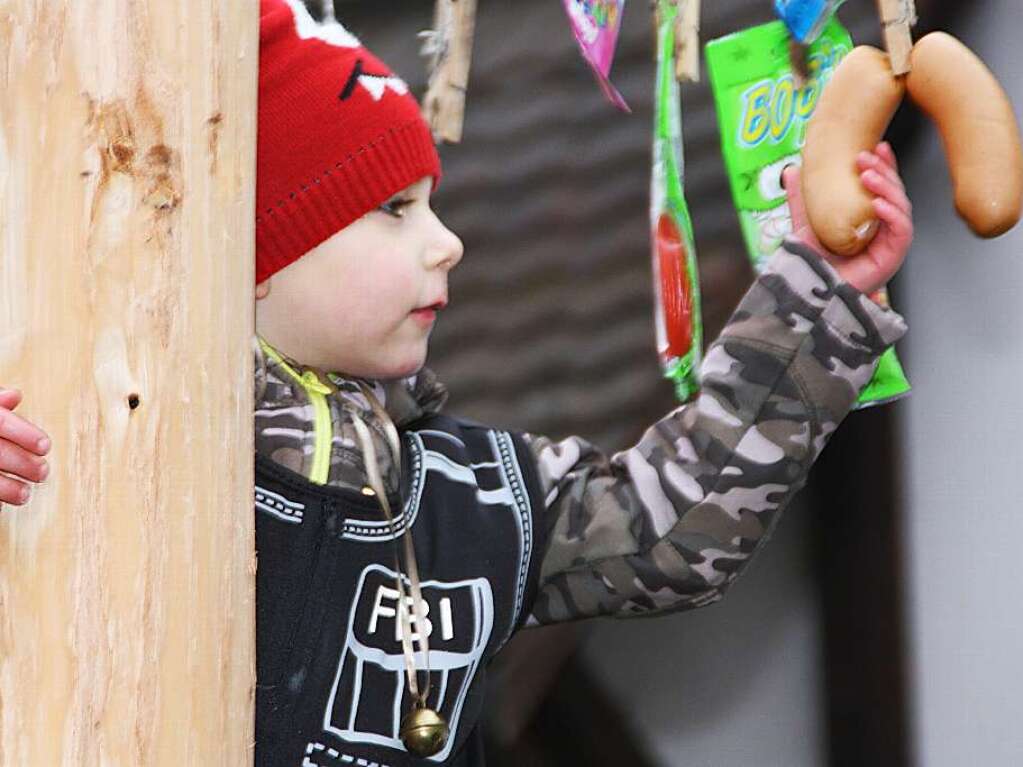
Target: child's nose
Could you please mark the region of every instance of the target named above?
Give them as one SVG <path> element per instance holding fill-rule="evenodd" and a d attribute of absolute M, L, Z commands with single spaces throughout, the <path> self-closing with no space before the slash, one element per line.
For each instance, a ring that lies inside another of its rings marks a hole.
<path fill-rule="evenodd" d="M 461 261 L 464 251 L 463 243 L 459 237 L 438 221 L 441 230 L 440 235 L 430 254 L 429 261 L 430 268 L 442 267 L 448 270 L 452 269 Z"/>

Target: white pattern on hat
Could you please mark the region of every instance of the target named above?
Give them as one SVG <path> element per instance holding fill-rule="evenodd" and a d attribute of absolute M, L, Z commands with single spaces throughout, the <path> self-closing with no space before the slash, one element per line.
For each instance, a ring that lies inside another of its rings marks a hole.
<path fill-rule="evenodd" d="M 300 0 L 285 0 L 294 15 L 296 31 L 300 39 L 316 38 L 337 47 L 354 48 L 363 47 L 360 41 L 335 19 L 333 9 L 333 3 L 329 0 L 324 4 L 325 13 L 323 22 L 317 22 L 309 12 L 307 6 Z M 363 74 L 358 77 L 358 81 L 370 94 L 375 101 L 380 101 L 387 87 L 401 96 L 409 92 L 408 86 L 402 79 L 392 74 L 386 77 L 370 74 Z"/>
<path fill-rule="evenodd" d="M 372 75 L 361 75 L 359 78 L 359 83 L 368 90 L 375 101 L 379 101 L 383 95 L 385 88 L 390 88 L 399 94 L 404 94 L 408 92 L 408 88 L 405 82 L 398 77 L 392 76 L 384 78 Z"/>
<path fill-rule="evenodd" d="M 316 38 L 335 46 L 349 48 L 355 48 L 362 47 L 360 41 L 333 18 L 333 14 L 328 14 L 323 24 L 313 18 L 304 4 L 301 0 L 284 0 L 292 10 L 295 21 L 296 31 L 300 39 Z"/>

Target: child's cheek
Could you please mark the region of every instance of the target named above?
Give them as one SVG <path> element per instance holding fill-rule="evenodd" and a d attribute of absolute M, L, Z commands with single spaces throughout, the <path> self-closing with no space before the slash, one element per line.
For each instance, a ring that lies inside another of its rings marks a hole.
<path fill-rule="evenodd" d="M 387 253 L 378 263 L 373 272 L 373 285 L 369 292 L 379 303 L 379 308 L 385 311 L 398 311 L 405 313 L 412 310 L 418 300 L 416 279 L 411 269 L 407 268 L 399 254 Z"/>

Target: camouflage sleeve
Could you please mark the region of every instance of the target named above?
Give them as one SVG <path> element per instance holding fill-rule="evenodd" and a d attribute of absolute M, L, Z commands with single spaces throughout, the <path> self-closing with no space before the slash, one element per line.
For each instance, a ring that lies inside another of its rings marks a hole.
<path fill-rule="evenodd" d="M 906 332 L 905 320 L 842 280 L 834 268 L 801 242 L 788 240 L 749 288 L 717 340 L 708 349 L 700 372 L 701 394 L 648 428 L 637 445 L 607 457 L 583 439 L 574 436 L 558 442 L 536 435 L 525 435 L 539 467 L 549 541 L 542 560 L 539 588 L 526 627 L 602 615 L 622 617 L 688 609 L 718 601 L 772 532 L 785 505 L 805 483 L 811 465 L 872 376 L 880 354 Z"/>

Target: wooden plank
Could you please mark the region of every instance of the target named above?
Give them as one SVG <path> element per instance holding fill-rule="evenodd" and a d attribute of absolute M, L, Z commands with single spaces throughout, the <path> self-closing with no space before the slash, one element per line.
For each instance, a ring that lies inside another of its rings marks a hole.
<path fill-rule="evenodd" d="M 259 18 L 254 3 L 115 0 L 98 5 L 70 0 L 8 0 L 0 13 L 0 42 L 5 63 L 0 80 L 0 382 L 26 392 L 18 412 L 52 435 L 51 474 L 27 506 L 0 512 L 0 763 L 5 767 L 36 765 L 252 765 L 255 658 L 252 385 L 255 133 Z"/>
<path fill-rule="evenodd" d="M 877 0 L 882 26 L 884 40 L 891 62 L 893 73 L 902 76 L 910 71 L 910 55 L 913 45 L 911 28 L 915 25 L 917 20 L 914 0 Z"/>

